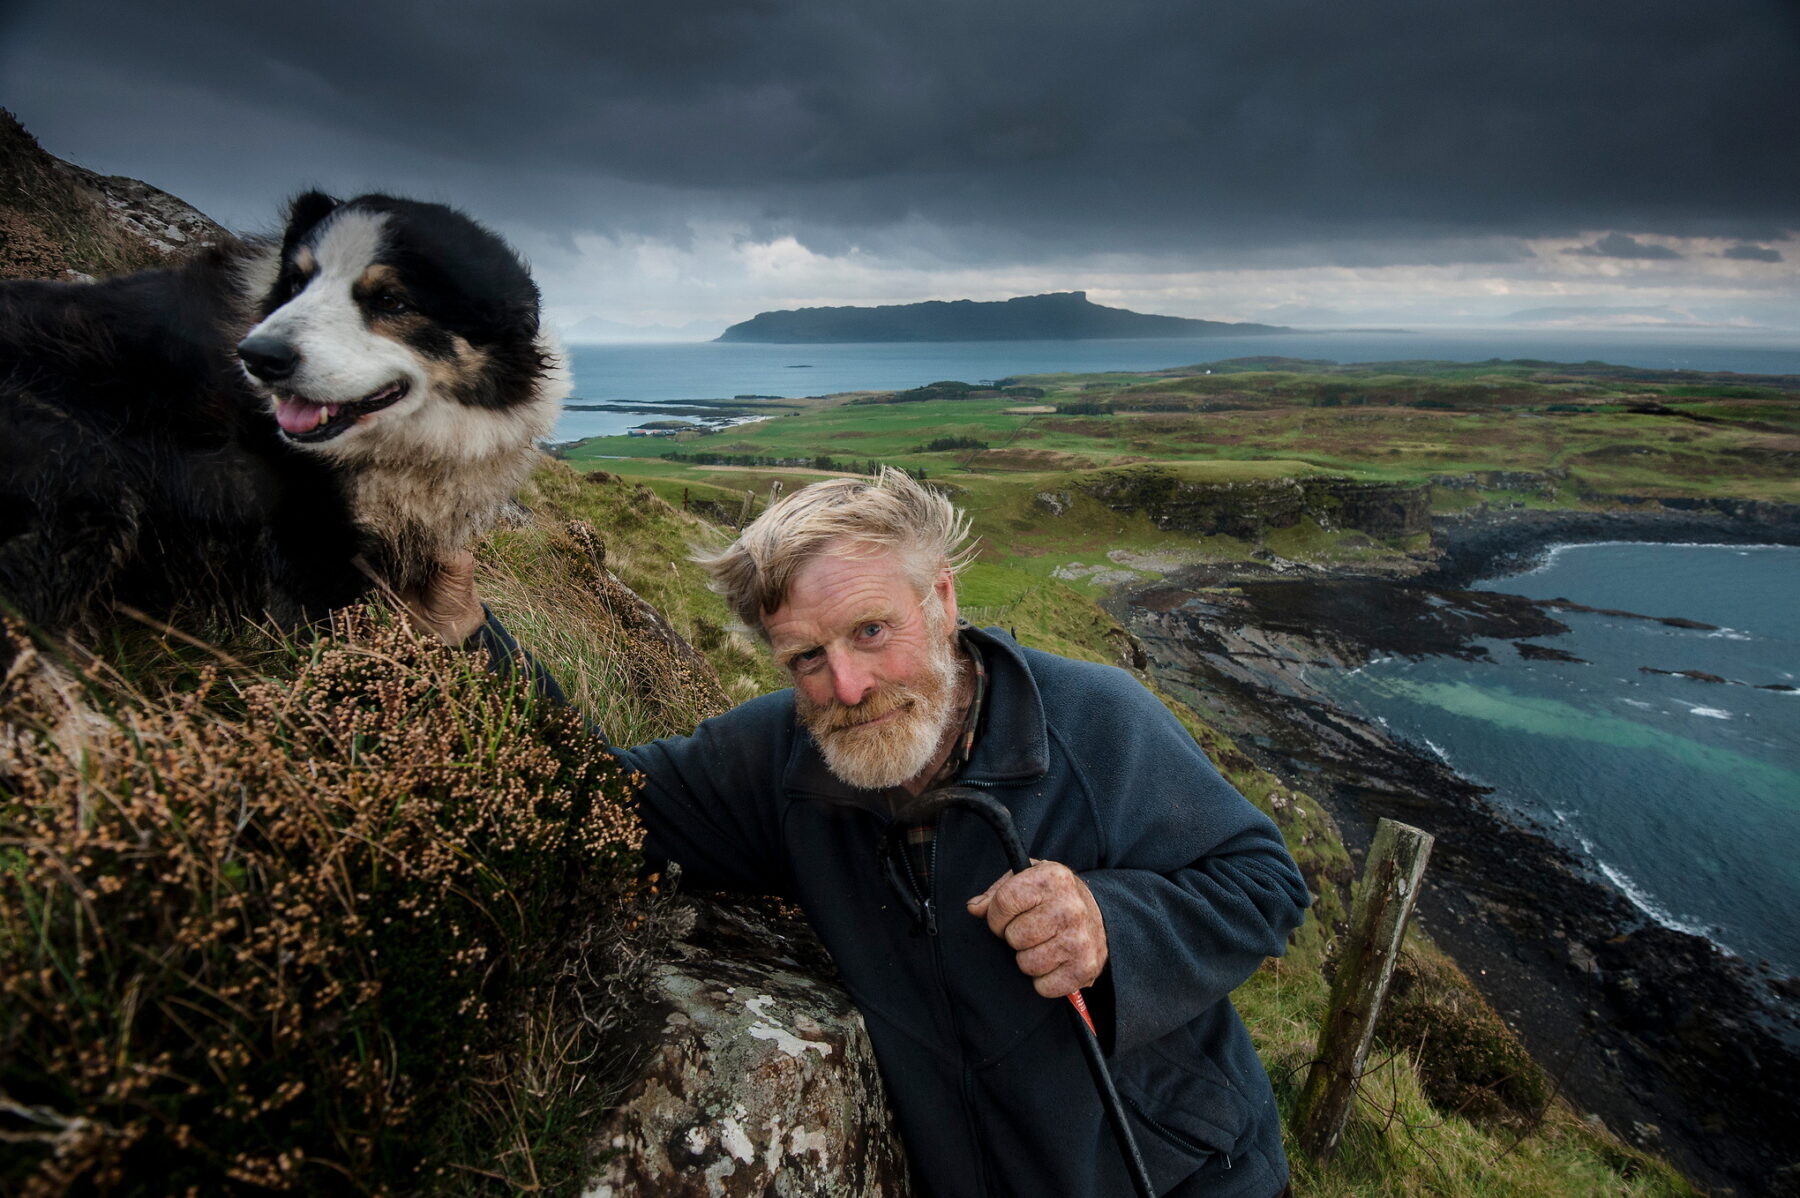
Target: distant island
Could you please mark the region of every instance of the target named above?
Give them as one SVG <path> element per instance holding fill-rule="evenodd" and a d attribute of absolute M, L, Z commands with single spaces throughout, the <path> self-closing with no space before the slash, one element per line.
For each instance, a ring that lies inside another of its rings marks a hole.
<path fill-rule="evenodd" d="M 785 344 L 962 341 L 1071 340 L 1142 338 L 1181 338 L 1294 332 L 1288 327 L 1191 319 L 1149 314 L 1092 304 L 1083 290 L 1022 297 L 997 302 L 941 301 L 871 307 L 829 307 L 765 312 L 728 328 L 716 341 Z"/>

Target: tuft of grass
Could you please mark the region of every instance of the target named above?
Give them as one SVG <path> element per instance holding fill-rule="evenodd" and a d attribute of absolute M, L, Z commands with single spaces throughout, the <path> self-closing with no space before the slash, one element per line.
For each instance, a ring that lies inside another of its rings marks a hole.
<path fill-rule="evenodd" d="M 530 514 L 517 527 L 493 531 L 477 548 L 480 591 L 513 632 L 564 684 L 576 706 L 601 726 L 616 744 L 633 744 L 690 730 L 698 720 L 786 682 L 705 581 L 704 572 L 690 560 L 694 549 L 720 545 L 729 534 L 719 526 L 680 509 L 642 483 L 608 472 L 579 473 L 566 464 L 545 460 L 520 495 Z"/>

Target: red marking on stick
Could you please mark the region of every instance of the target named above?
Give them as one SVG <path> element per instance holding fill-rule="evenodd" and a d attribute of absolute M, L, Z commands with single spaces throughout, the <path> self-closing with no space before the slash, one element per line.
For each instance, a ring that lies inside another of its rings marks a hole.
<path fill-rule="evenodd" d="M 1081 992 L 1078 990 L 1070 993 L 1067 997 L 1070 1002 L 1075 1008 L 1087 1026 L 1090 1032 L 1097 1036 L 1097 1031 L 1088 1010 Z"/>

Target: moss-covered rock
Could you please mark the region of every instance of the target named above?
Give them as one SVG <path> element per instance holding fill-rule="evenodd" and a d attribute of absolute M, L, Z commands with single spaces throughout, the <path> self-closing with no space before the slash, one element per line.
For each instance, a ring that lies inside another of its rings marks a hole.
<path fill-rule="evenodd" d="M 1376 1034 L 1390 1048 L 1414 1055 L 1422 1088 L 1437 1109 L 1484 1124 L 1523 1128 L 1541 1119 L 1553 1095 L 1550 1080 L 1517 1038 L 1452 961 L 1438 952 L 1406 951 L 1397 962 Z"/>

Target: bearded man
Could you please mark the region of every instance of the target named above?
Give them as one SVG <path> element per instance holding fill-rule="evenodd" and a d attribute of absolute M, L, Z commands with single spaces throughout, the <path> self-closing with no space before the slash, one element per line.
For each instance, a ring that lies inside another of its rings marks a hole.
<path fill-rule="evenodd" d="M 875 480 L 831 479 L 779 501 L 705 565 L 736 615 L 765 641 L 794 685 L 701 724 L 694 733 L 620 752 L 642 776 L 648 852 L 681 863 L 687 885 L 785 896 L 802 907 L 866 1020 L 920 1192 L 936 1196 L 1128 1196 L 1133 1190 L 1059 997 L 1086 988 L 1099 1037 L 1157 1193 L 1185 1198 L 1276 1198 L 1289 1180 L 1272 1088 L 1228 996 L 1301 922 L 1309 894 L 1274 825 L 1228 785 L 1169 711 L 1125 671 L 1024 649 L 1002 632 L 958 623 L 955 575 L 968 558 L 968 523 L 946 499 L 893 470 Z M 1014 876 L 992 832 L 971 812 L 952 808 L 903 826 L 904 852 L 884 870 L 877 853 L 923 792 L 952 784 L 985 792 L 1009 809 L 1035 864 Z"/>

